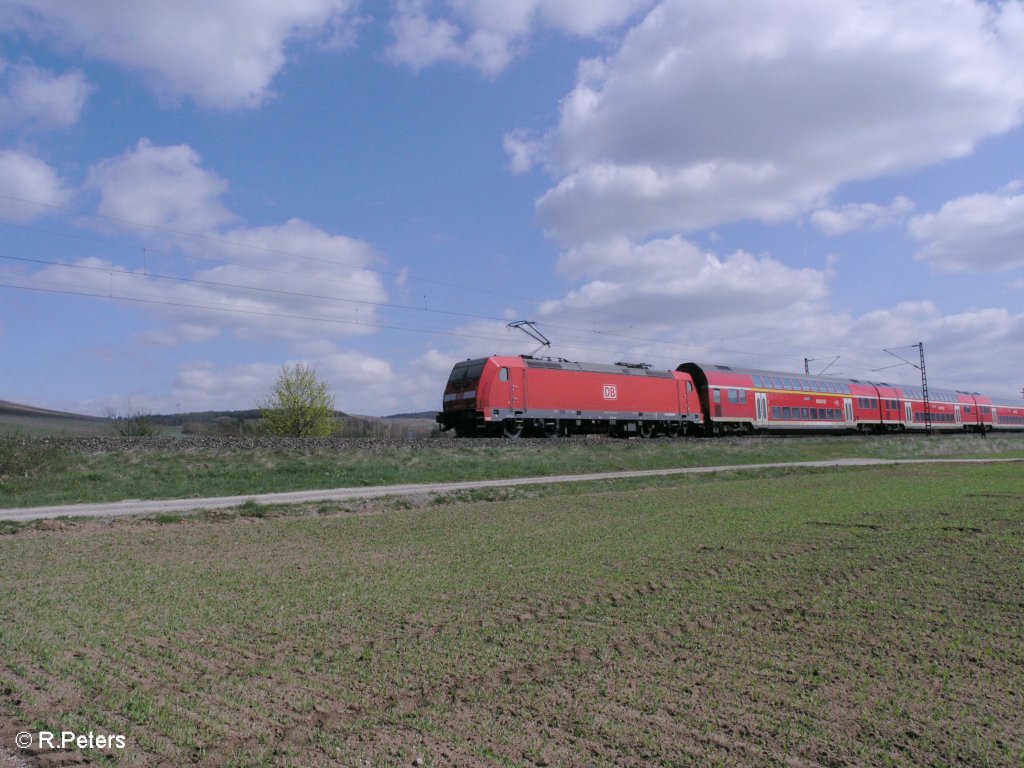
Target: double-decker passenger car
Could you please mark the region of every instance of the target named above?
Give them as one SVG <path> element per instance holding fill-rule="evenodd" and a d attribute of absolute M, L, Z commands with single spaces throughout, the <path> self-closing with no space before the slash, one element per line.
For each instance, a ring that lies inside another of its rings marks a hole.
<path fill-rule="evenodd" d="M 1024 429 L 1024 399 L 998 398 L 985 398 L 987 407 L 990 411 L 990 428 L 994 430 L 1019 430 Z M 983 399 L 979 397 L 979 402 Z"/>
<path fill-rule="evenodd" d="M 923 389 L 908 386 L 835 377 L 792 374 L 714 364 L 684 363 L 677 369 L 691 374 L 699 393 L 706 431 L 711 434 L 734 432 L 877 432 L 919 430 L 953 431 L 994 429 L 997 416 L 1004 418 L 1004 428 L 1024 427 L 1024 402 L 1015 410 L 1009 402 L 996 413 L 991 400 L 976 394 L 931 388 L 926 406 Z"/>
<path fill-rule="evenodd" d="M 525 356 L 493 356 L 455 364 L 446 386 L 442 412 L 436 416 L 442 430 L 454 429 L 457 436 L 486 435 L 520 436 L 524 432 L 545 435 L 604 432 L 621 435 L 679 434 L 697 431 L 703 421 L 692 377 L 683 372 L 652 370 L 647 365 L 582 363 Z"/>
<path fill-rule="evenodd" d="M 878 397 L 875 388 L 860 388 L 855 393 L 853 381 L 828 377 L 788 374 L 722 365 L 690 362 L 680 365 L 677 370 L 689 373 L 697 387 L 705 418 L 705 431 L 715 434 L 733 432 L 778 431 L 808 432 L 812 431 L 838 433 L 857 429 L 857 418 L 878 420 L 878 410 L 872 410 L 866 396 Z M 857 395 L 863 395 L 859 413 L 855 406 Z"/>

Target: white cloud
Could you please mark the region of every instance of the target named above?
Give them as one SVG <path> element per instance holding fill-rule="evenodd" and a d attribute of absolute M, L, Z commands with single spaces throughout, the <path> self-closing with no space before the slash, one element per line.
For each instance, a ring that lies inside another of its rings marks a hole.
<path fill-rule="evenodd" d="M 354 0 L 291 0 L 287 2 L 248 2 L 244 0 L 180 0 L 160 3 L 108 0 L 81 3 L 58 0 L 8 0 L 0 14 L 0 30 L 22 30 L 52 41 L 55 46 L 79 48 L 90 56 L 144 72 L 157 91 L 173 98 L 190 97 L 203 106 L 218 108 L 256 106 L 267 97 L 271 80 L 285 63 L 285 47 L 294 40 L 324 35 L 330 43 L 344 38 Z"/>
<path fill-rule="evenodd" d="M 767 256 L 759 257 L 740 251 L 722 259 L 677 236 L 636 245 L 622 239 L 605 243 L 581 246 L 567 251 L 560 260 L 559 271 L 569 278 L 585 277 L 590 281 L 561 300 L 541 305 L 541 316 L 559 313 L 567 306 L 604 313 L 639 315 L 653 323 L 705 321 L 726 316 L 736 318 L 789 309 L 798 304 L 817 302 L 826 296 L 828 274 L 810 269 L 793 269 Z"/>
<path fill-rule="evenodd" d="M 592 331 L 600 337 L 640 340 L 640 350 L 665 354 L 664 345 L 644 345 L 643 340 L 671 339 L 681 345 L 707 346 L 710 338 L 745 337 L 756 347 L 758 338 L 770 339 L 769 328 L 780 338 L 792 341 L 813 328 L 813 321 L 804 326 L 802 318 L 820 315 L 822 301 L 827 297 L 828 270 L 791 268 L 768 256 L 757 256 L 739 251 L 722 258 L 678 237 L 635 245 L 626 240 L 580 246 L 564 253 L 558 268 L 568 278 L 587 282 L 562 298 L 542 304 L 537 314 L 540 324 L 563 327 L 555 335 L 566 341 L 566 329 L 578 329 L 583 335 L 573 337 L 586 340 Z M 679 349 L 671 354 L 682 357 L 687 353 Z"/>
<path fill-rule="evenodd" d="M 924 342 L 929 385 L 970 390 L 998 396 L 1011 396 L 1020 391 L 1020 382 L 1015 379 L 1017 368 L 1004 362 L 1024 358 L 1024 313 L 1014 314 L 1004 308 L 986 308 L 946 314 L 932 301 L 902 303 L 894 307 L 872 312 L 841 326 L 846 344 L 866 346 L 872 342 L 878 350 Z M 876 372 L 865 371 L 870 379 L 914 384 L 920 381 L 920 373 L 909 365 Z M 886 355 L 878 355 L 879 368 L 898 361 Z M 903 357 L 917 363 L 916 349 L 902 350 Z"/>
<path fill-rule="evenodd" d="M 452 62 L 473 67 L 489 77 L 499 74 L 526 48 L 530 34 L 538 27 L 551 28 L 578 36 L 592 36 L 622 23 L 639 10 L 650 6 L 652 0 L 449 0 L 443 3 L 426 0 L 400 0 L 390 23 L 394 41 L 388 51 L 392 60 L 418 70 L 439 62 Z"/>
<path fill-rule="evenodd" d="M 86 187 L 97 190 L 101 198 L 97 213 L 112 220 L 111 224 L 119 228 L 126 227 L 128 222 L 147 228 L 160 228 L 200 234 L 209 232 L 234 218 L 218 199 L 228 190 L 228 183 L 214 173 L 201 168 L 199 155 L 188 145 L 156 147 L 148 139 L 140 139 L 136 146 L 117 157 L 102 161 L 89 168 Z"/>
<path fill-rule="evenodd" d="M 746 218 L 777 222 L 825 204 L 840 183 L 908 170 L 969 153 L 979 140 L 1015 128 L 1024 114 L 1024 5 L 1018 0 L 996 5 L 965 0 L 936 3 L 926 0 L 869 0 L 859 3 L 822 3 L 815 0 L 765 0 L 755 13 L 737 13 L 735 5 L 714 0 L 665 0 L 635 27 L 612 57 L 582 62 L 576 88 L 563 100 L 558 128 L 541 138 L 546 166 L 561 179 L 537 204 L 541 220 L 564 242 L 577 243 L 619 235 L 641 237 L 664 231 L 693 230 Z M 506 142 L 519 169 L 534 143 L 520 131 Z"/>
<path fill-rule="evenodd" d="M 60 178 L 55 170 L 44 161 L 26 152 L 18 150 L 0 150 L 0 220 L 22 223 L 47 214 L 47 206 L 63 206 L 71 199 L 72 192 Z"/>
<path fill-rule="evenodd" d="M 6 67 L 0 59 L 0 124 L 28 123 L 41 127 L 53 128 L 66 127 L 76 123 L 92 88 L 82 72 L 75 70 L 58 75 L 29 64 L 20 64 Z"/>
<path fill-rule="evenodd" d="M 48 267 L 26 278 L 63 290 L 78 290 L 139 301 L 137 307 L 164 320 L 168 326 L 147 330 L 139 340 L 151 346 L 202 342 L 228 331 L 245 340 L 331 338 L 374 333 L 380 306 L 388 297 L 381 273 L 372 269 L 379 257 L 367 242 L 328 232 L 297 218 L 275 226 L 225 228 L 235 217 L 220 200 L 229 187 L 226 181 L 201 165 L 199 156 L 187 145 L 160 147 L 142 139 L 135 148 L 91 167 L 86 185 L 99 193 L 100 228 L 137 232 L 146 242 L 160 245 L 144 262 L 128 267 L 104 259 L 82 258 L 70 266 Z M 183 252 L 186 261 L 170 256 L 173 251 Z M 0 179 L 4 159 L 0 154 Z"/>
<path fill-rule="evenodd" d="M 914 203 L 906 197 L 898 196 L 887 207 L 871 203 L 849 204 L 835 208 L 821 209 L 813 212 L 810 217 L 811 223 L 826 235 L 837 236 L 865 229 L 876 229 L 898 224 L 911 212 L 915 209 Z"/>
<path fill-rule="evenodd" d="M 192 361 L 181 366 L 175 378 L 170 395 L 165 399 L 183 403 L 188 410 L 245 409 L 255 407 L 260 400 L 266 397 L 278 376 L 281 367 L 273 364 L 259 362 L 230 367 L 219 368 L 209 361 Z"/>
<path fill-rule="evenodd" d="M 936 212 L 915 217 L 909 222 L 908 232 L 924 245 L 915 258 L 928 262 L 943 271 L 1006 271 L 1024 266 L 1024 195 L 1013 195 L 1018 185 L 1009 185 L 1004 193 L 970 195 L 947 202 Z"/>
<path fill-rule="evenodd" d="M 198 360 L 181 365 L 169 393 L 159 398 L 160 410 L 169 410 L 169 403 L 180 403 L 188 410 L 255 408 L 269 393 L 281 370 L 281 365 L 263 362 L 231 366 L 219 366 L 208 360 Z M 402 409 L 403 403 L 396 392 L 398 378 L 387 361 L 355 352 L 335 349 L 322 355 L 286 363 L 290 365 L 301 362 L 315 369 L 318 376 L 328 383 L 337 409 L 352 413 L 382 414 Z"/>
<path fill-rule="evenodd" d="M 509 169 L 514 173 L 520 174 L 529 171 L 544 151 L 541 142 L 530 138 L 528 133 L 522 130 L 515 130 L 505 135 L 503 139 L 503 146 L 505 151 L 509 156 Z"/>

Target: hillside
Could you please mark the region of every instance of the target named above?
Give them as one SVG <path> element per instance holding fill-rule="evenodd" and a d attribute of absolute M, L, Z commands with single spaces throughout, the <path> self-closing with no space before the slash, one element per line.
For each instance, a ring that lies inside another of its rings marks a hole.
<path fill-rule="evenodd" d="M 108 419 L 46 409 L 3 400 L 0 400 L 0 435 L 49 436 L 57 435 L 76 436 L 92 436 L 108 434 L 110 429 Z"/>
<path fill-rule="evenodd" d="M 59 436 L 76 437 L 106 436 L 116 432 L 110 419 L 45 409 L 0 399 L 0 436 L 54 437 Z M 172 436 L 184 434 L 230 435 L 253 435 L 259 432 L 261 415 L 258 409 L 191 412 L 172 414 L 143 414 L 144 418 L 156 426 L 159 435 Z M 339 437 L 383 437 L 398 438 L 427 436 L 435 430 L 434 412 L 404 413 L 381 417 L 362 416 L 336 411 L 335 415 L 340 425 Z"/>

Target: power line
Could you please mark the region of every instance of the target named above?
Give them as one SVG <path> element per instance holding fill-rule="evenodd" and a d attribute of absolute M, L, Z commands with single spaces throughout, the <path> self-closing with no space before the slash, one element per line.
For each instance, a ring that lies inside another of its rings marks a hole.
<path fill-rule="evenodd" d="M 0 199 L 13 201 L 118 224 L 141 228 L 218 244 L 322 263 L 337 267 L 344 267 L 399 279 L 404 279 L 456 289 L 463 292 L 473 292 L 538 303 L 535 298 L 464 285 L 447 281 L 411 275 L 359 265 L 278 249 L 261 246 L 237 240 L 170 227 L 133 221 L 132 220 L 92 213 L 80 213 L 68 207 L 0 194 Z M 78 236 L 48 230 L 0 222 L 0 224 L 48 234 L 74 238 Z M 565 305 L 566 310 L 601 315 L 599 311 Z M 231 263 L 223 259 L 217 260 L 186 254 L 185 258 L 193 258 L 220 263 Z M 602 313 L 608 315 L 641 321 L 641 318 L 612 313 Z M 105 242 L 99 238 L 82 238 L 92 242 Z M 138 247 L 115 242 L 118 247 L 137 248 Z M 143 251 L 162 253 L 158 250 L 138 248 Z"/>
<path fill-rule="evenodd" d="M 429 278 L 422 277 L 288 251 L 219 236 L 194 232 L 178 228 L 135 221 L 101 214 L 77 212 L 68 207 L 0 194 L 0 199 L 8 200 L 99 220 L 242 249 L 246 249 L 387 276 L 435 285 L 458 290 L 461 298 L 483 294 L 540 304 L 535 298 Z M 545 327 L 566 331 L 628 341 L 662 345 L 672 348 L 699 350 L 760 358 L 767 356 L 799 360 L 801 356 L 795 352 L 789 353 L 732 349 L 721 346 L 686 344 L 621 333 L 547 323 Z M 172 257 L 178 255 L 172 252 L 130 245 L 117 241 L 0 222 L 6 226 L 67 238 L 137 250 L 144 256 L 151 253 Z M 505 323 L 507 319 L 484 315 L 381 302 L 377 303 L 365 301 L 366 304 L 405 311 L 421 311 L 444 315 Z M 559 310 L 585 314 L 603 319 L 616 318 L 643 323 L 648 321 L 638 317 L 557 302 Z M 271 269 L 263 266 L 233 262 L 225 258 L 217 259 L 185 252 L 181 257 L 293 277 L 296 273 Z M 268 292 L 272 289 L 204 281 L 208 285 L 216 285 L 237 290 L 255 290 Z M 304 294 L 296 292 L 294 296 L 358 303 L 362 300 Z M 359 284 L 319 275 L 307 277 L 318 281 L 354 286 Z M 156 274 L 155 279 L 177 280 L 205 284 L 198 279 Z M 61 266 L 70 267 L 81 266 L 48 262 Z M 700 325 L 690 325 L 690 329 L 702 329 Z M 117 274 L 136 275 L 126 270 Z M 587 349 L 584 345 L 573 344 L 582 349 Z M 853 348 L 835 347 L 848 350 Z"/>
<path fill-rule="evenodd" d="M 41 281 L 26 280 L 38 285 L 19 285 L 8 283 L 0 283 L 0 288 L 119 301 L 131 303 L 194 309 L 250 316 L 267 317 L 380 329 L 491 341 L 507 342 L 507 337 L 492 336 L 475 333 L 417 327 L 367 320 L 332 318 L 315 315 L 268 311 L 182 301 L 175 301 L 149 296 L 115 294 L 112 290 L 106 294 L 56 287 L 37 287 L 41 285 L 55 285 Z M 575 342 L 563 346 L 572 346 L 581 350 L 619 355 L 628 351 L 621 347 L 611 348 Z M 677 362 L 680 355 L 650 353 L 649 357 Z M 723 350 L 735 355 L 765 356 L 764 352 L 746 352 L 738 350 Z M 675 344 L 676 349 L 712 349 L 699 345 Z M 115 272 L 119 275 L 129 275 L 133 273 Z"/>
<path fill-rule="evenodd" d="M 135 272 L 103 266 L 76 264 L 0 254 L 0 259 L 94 272 L 100 272 L 127 278 L 162 280 L 242 291 L 251 291 L 282 296 L 349 303 L 388 309 L 393 309 L 505 323 L 504 318 L 446 310 L 438 310 L 425 307 L 317 294 L 177 276 Z M 546 327 L 577 333 L 586 334 L 627 341 L 664 345 L 671 348 L 712 350 L 714 348 L 701 345 L 686 345 L 675 342 L 632 335 L 549 323 Z M 731 353 L 758 357 L 765 356 L 765 352 L 747 352 L 740 350 L 723 350 Z M 103 298 L 103 294 L 76 294 Z M 621 350 L 602 350 L 598 348 L 590 348 L 599 351 L 623 351 Z M 586 345 L 575 344 L 586 350 Z"/>

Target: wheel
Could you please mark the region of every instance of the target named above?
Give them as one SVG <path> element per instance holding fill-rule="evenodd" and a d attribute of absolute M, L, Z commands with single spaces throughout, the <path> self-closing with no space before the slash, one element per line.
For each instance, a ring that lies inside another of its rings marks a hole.
<path fill-rule="evenodd" d="M 503 436 L 510 439 L 517 439 L 522 435 L 523 429 L 522 423 L 512 419 L 508 419 L 503 424 Z"/>
<path fill-rule="evenodd" d="M 551 420 L 544 423 L 542 429 L 542 435 L 546 438 L 553 438 L 557 436 L 559 432 L 559 426 L 557 420 Z"/>
<path fill-rule="evenodd" d="M 649 439 L 653 437 L 654 433 L 654 425 L 648 422 L 642 422 L 639 426 L 639 434 L 641 438 Z"/>

